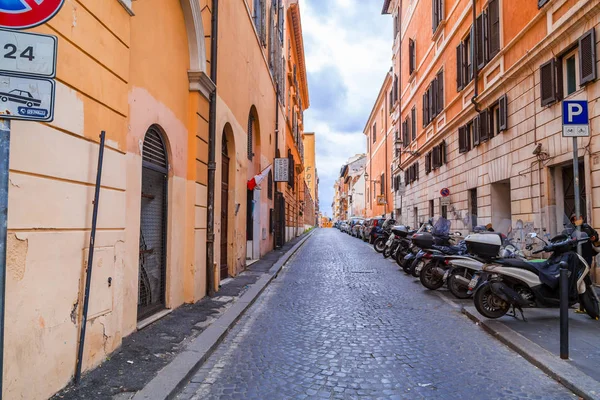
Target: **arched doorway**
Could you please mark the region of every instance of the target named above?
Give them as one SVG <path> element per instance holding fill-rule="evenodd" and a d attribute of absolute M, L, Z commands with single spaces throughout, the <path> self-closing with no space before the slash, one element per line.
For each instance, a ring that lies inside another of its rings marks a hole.
<path fill-rule="evenodd" d="M 246 207 L 247 211 L 246 226 L 247 250 L 246 258 L 249 263 L 260 259 L 260 223 L 261 217 L 260 200 L 260 190 L 251 190 L 247 189 L 247 200 Z M 252 106 L 250 110 L 248 118 L 247 139 L 247 155 L 248 159 L 247 168 L 247 175 L 249 181 L 256 175 L 260 173 L 261 146 L 260 139 L 260 125 L 256 107 Z"/>
<path fill-rule="evenodd" d="M 166 147 L 161 130 L 156 126 L 152 126 L 147 131 L 144 139 L 142 159 L 141 212 L 140 227 L 139 258 L 138 321 L 143 319 L 166 307 L 166 261 L 167 237 L 166 233 L 167 221 L 168 161 Z"/>
<path fill-rule="evenodd" d="M 222 172 L 221 205 L 221 233 L 220 248 L 221 252 L 220 259 L 220 280 L 226 279 L 229 275 L 228 262 L 228 231 L 229 209 L 229 163 L 230 161 L 228 149 L 228 141 L 226 136 L 226 132 L 224 129 L 222 137 Z"/>

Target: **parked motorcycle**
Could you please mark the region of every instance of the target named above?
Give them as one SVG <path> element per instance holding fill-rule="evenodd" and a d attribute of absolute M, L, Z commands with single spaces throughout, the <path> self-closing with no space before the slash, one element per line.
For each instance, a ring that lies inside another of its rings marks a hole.
<path fill-rule="evenodd" d="M 488 262 L 483 267 L 483 282 L 477 288 L 474 295 L 474 304 L 479 313 L 488 318 L 498 318 L 506 314 L 512 306 L 514 315 L 517 308 L 523 316 L 523 308 L 533 307 L 558 308 L 560 303 L 559 288 L 559 271 L 562 266 L 569 270 L 569 306 L 581 302 L 586 312 L 591 318 L 598 319 L 600 313 L 598 298 L 593 288 L 589 274 L 590 268 L 583 257 L 576 253 L 577 245 L 590 240 L 585 233 L 575 231 L 572 235 L 562 234 L 555 237 L 541 249 L 533 253 L 553 253 L 546 262 L 529 262 L 516 258 L 496 258 L 502 242 L 501 236 L 493 234 L 479 234 L 469 235 L 466 239 L 468 250 Z"/>
<path fill-rule="evenodd" d="M 391 228 L 396 223 L 394 219 L 389 218 L 389 219 L 385 221 L 382 227 L 382 232 L 378 238 L 374 241 L 373 246 L 375 250 L 379 253 L 383 253 L 386 247 L 387 242 L 391 234 Z"/>

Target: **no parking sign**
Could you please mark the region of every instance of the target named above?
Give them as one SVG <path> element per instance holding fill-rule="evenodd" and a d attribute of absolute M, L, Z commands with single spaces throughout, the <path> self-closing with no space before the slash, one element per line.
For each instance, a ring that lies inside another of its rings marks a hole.
<path fill-rule="evenodd" d="M 25 29 L 34 27 L 43 24 L 57 14 L 63 5 L 65 0 L 0 0 L 0 27 L 12 29 Z"/>

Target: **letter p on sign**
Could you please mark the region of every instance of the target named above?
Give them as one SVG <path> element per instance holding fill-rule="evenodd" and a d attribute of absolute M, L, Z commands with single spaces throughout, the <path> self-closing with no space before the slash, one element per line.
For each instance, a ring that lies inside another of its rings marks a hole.
<path fill-rule="evenodd" d="M 585 137 L 589 136 L 588 104 L 587 101 L 563 101 L 562 106 L 563 136 L 566 137 Z"/>

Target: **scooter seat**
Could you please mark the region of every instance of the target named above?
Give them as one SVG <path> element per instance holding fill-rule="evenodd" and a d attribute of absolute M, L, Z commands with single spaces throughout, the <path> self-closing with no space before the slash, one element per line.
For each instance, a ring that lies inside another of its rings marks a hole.
<path fill-rule="evenodd" d="M 532 263 L 515 258 L 504 258 L 495 260 L 496 263 L 510 267 L 518 268 L 530 271 L 538 275 L 542 269 L 546 266 L 546 262 L 540 262 Z"/>

